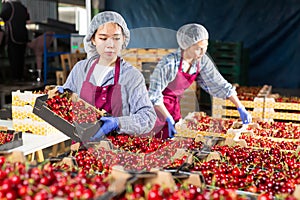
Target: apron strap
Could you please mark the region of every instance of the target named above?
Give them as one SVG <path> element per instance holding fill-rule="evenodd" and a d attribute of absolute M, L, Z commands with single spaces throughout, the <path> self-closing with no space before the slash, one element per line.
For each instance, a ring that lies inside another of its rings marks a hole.
<path fill-rule="evenodd" d="M 120 62 L 120 57 L 117 57 L 116 63 L 115 66 L 115 74 L 114 81 L 114 85 L 118 84 L 120 72 L 120 64 L 121 60 Z"/>
<path fill-rule="evenodd" d="M 99 58 L 97 58 L 92 64 L 92 66 L 88 72 L 86 79 L 86 81 L 89 81 L 91 76 L 93 72 L 95 67 L 99 60 Z"/>

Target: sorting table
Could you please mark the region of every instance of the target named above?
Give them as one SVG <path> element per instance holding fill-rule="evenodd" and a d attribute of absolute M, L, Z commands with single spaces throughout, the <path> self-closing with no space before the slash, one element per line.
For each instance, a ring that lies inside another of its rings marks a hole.
<path fill-rule="evenodd" d="M 46 136 L 41 135 L 37 135 L 29 133 L 22 133 L 23 143 L 23 145 L 9 150 L 9 152 L 14 151 L 19 151 L 23 152 L 25 156 L 29 155 L 31 158 L 31 160 L 35 160 L 35 154 L 37 159 L 40 162 L 44 160 L 43 150 L 49 147 L 51 147 L 57 145 L 70 139 L 70 138 L 61 132 L 58 131 L 58 132 L 50 134 Z M 0 120 L 0 125 L 2 126 L 6 126 L 9 128 L 7 129 L 12 129 L 12 121 L 10 120 Z"/>

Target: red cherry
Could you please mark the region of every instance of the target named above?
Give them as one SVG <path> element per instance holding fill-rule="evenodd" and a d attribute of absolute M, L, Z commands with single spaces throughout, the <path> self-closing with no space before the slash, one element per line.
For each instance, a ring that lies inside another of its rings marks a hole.
<path fill-rule="evenodd" d="M 15 186 L 17 186 L 21 181 L 20 177 L 17 175 L 13 175 L 10 179 L 12 184 Z"/>
<path fill-rule="evenodd" d="M 18 191 L 18 195 L 20 196 L 24 196 L 28 194 L 28 186 L 22 185 L 23 186 L 19 187 Z"/>
<path fill-rule="evenodd" d="M 272 195 L 271 195 L 267 193 L 263 193 L 265 194 L 260 194 L 257 199 L 258 200 L 272 200 L 273 199 Z"/>
<path fill-rule="evenodd" d="M 92 199 L 94 195 L 91 189 L 85 189 L 83 192 L 81 197 L 79 198 L 88 199 Z"/>
<path fill-rule="evenodd" d="M 135 196 L 139 198 L 139 197 L 143 197 L 144 195 L 144 193 L 143 184 L 136 184 L 134 187 L 134 192 Z"/>
<path fill-rule="evenodd" d="M 7 179 L 3 181 L 1 188 L 1 190 L 7 192 L 11 190 L 12 190 L 12 185 L 10 180 L 8 179 Z"/>
<path fill-rule="evenodd" d="M 40 179 L 40 184 L 47 186 L 50 184 L 50 180 L 45 176 Z"/>
<path fill-rule="evenodd" d="M 3 166 L 6 160 L 7 159 L 3 156 L 0 156 L 0 168 Z"/>
<path fill-rule="evenodd" d="M 159 194 L 159 190 L 153 189 L 151 189 L 148 194 L 147 199 L 150 200 L 162 200 L 163 199 L 161 195 Z"/>
<path fill-rule="evenodd" d="M 17 197 L 17 195 L 15 191 L 11 190 L 9 191 L 7 191 L 6 194 L 6 199 L 9 200 L 15 200 Z"/>
<path fill-rule="evenodd" d="M 2 180 L 6 178 L 7 177 L 7 173 L 4 171 L 0 169 L 0 180 Z"/>

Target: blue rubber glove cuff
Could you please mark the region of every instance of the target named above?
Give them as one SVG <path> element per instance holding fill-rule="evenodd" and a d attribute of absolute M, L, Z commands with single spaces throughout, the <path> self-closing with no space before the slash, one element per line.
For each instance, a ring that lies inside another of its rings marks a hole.
<path fill-rule="evenodd" d="M 238 107 L 237 109 L 240 115 L 241 121 L 242 119 L 243 124 L 247 124 L 251 123 L 252 119 L 251 115 L 250 114 L 245 108 L 244 106 L 240 106 L 242 107 Z"/>
<path fill-rule="evenodd" d="M 175 122 L 172 116 L 170 116 L 166 118 L 166 122 L 168 123 L 168 129 L 169 137 L 172 138 L 173 138 L 176 133 L 177 135 L 177 132 L 174 126 L 175 126 Z"/>
<path fill-rule="evenodd" d="M 91 141 L 98 141 L 105 135 L 111 132 L 119 129 L 119 122 L 117 118 L 113 117 L 101 117 L 101 119 L 100 119 L 103 123 L 101 127 L 96 134 L 92 137 L 91 136 Z"/>

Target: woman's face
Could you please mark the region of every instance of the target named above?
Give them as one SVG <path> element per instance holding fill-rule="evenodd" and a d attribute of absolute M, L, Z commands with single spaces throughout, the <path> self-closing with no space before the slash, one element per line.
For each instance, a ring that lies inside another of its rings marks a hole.
<path fill-rule="evenodd" d="M 197 60 L 199 59 L 206 53 L 208 45 L 208 40 L 204 39 L 206 40 L 202 40 L 193 45 L 185 50 L 185 54 L 190 58 L 195 59 L 193 60 Z"/>
<path fill-rule="evenodd" d="M 123 34 L 122 29 L 119 25 L 111 22 L 109 22 L 99 26 L 99 27 L 95 33 L 91 40 L 93 44 L 94 46 L 95 44 L 98 53 L 101 57 L 101 59 L 110 60 L 111 60 L 117 57 L 120 53 L 122 49 L 122 45 L 124 44 L 124 38 Z"/>

